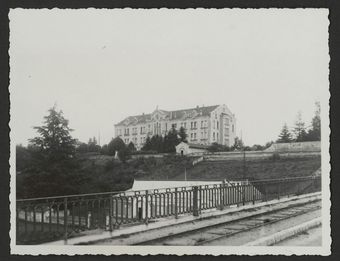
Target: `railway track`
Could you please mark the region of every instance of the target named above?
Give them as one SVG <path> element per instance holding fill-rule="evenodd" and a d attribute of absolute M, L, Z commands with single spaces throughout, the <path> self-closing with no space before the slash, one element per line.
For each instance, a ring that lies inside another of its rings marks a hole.
<path fill-rule="evenodd" d="M 287 221 L 287 222 L 295 217 L 302 216 L 312 212 L 315 212 L 321 209 L 321 200 L 300 204 L 292 207 L 288 207 L 259 214 L 255 214 L 249 217 L 223 223 L 216 224 L 208 227 L 200 228 L 180 233 L 167 235 L 160 238 L 139 242 L 134 245 L 197 245 L 195 246 L 204 245 L 214 245 L 215 242 L 226 240 L 240 234 L 242 234 L 266 227 L 276 223 Z"/>

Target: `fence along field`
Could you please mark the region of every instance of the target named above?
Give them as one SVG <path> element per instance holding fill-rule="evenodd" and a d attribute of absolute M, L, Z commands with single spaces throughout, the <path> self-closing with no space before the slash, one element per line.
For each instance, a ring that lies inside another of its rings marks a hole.
<path fill-rule="evenodd" d="M 265 201 L 287 196 L 316 192 L 321 190 L 321 176 L 310 176 L 306 177 L 279 179 L 271 179 L 259 181 L 222 182 L 217 184 L 200 186 L 171 188 L 156 190 L 120 192 L 75 195 L 56 197 L 16 200 L 17 220 L 17 244 L 36 244 L 60 239 L 64 239 L 66 244 L 67 238 L 78 236 L 95 229 L 106 230 L 119 229 L 120 226 L 127 224 L 138 224 L 152 222 L 158 218 L 165 217 L 172 217 L 176 218 L 180 215 L 189 214 L 197 216 L 204 210 L 217 208 L 222 209 L 227 206 L 240 205 Z"/>

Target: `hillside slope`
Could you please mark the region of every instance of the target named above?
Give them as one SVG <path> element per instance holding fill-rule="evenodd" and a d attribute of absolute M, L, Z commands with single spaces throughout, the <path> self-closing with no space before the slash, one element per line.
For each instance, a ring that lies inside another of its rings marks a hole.
<path fill-rule="evenodd" d="M 188 180 L 213 180 L 215 181 L 224 179 L 235 180 L 243 179 L 243 160 L 239 159 L 221 161 L 205 162 L 201 162 L 192 167 L 193 158 L 170 155 L 163 158 L 144 158 L 132 159 L 123 163 L 108 156 L 84 156 L 78 158 L 79 166 L 77 173 L 67 176 L 67 180 L 58 180 L 58 177 L 51 177 L 43 175 L 38 175 L 34 173 L 23 173 L 17 176 L 17 197 L 22 198 L 52 196 L 69 194 L 96 193 L 112 191 L 123 191 L 131 188 L 134 179 L 145 180 L 184 180 L 185 172 Z M 319 169 L 321 165 L 321 160 L 320 156 L 305 156 L 307 157 L 267 159 L 258 159 L 246 160 L 246 178 L 253 179 L 277 178 L 307 176 Z M 58 189 L 51 189 L 51 181 Z M 66 188 L 72 192 L 64 192 Z"/>
<path fill-rule="evenodd" d="M 286 177 L 297 177 L 310 175 L 321 167 L 321 156 L 307 156 L 305 157 L 294 157 L 275 159 L 277 160 L 269 159 L 254 159 L 245 161 L 245 174 L 246 178 L 253 179 L 281 178 Z M 187 179 L 197 180 L 198 179 L 210 179 L 214 180 L 225 179 L 235 180 L 243 178 L 244 170 L 244 165 L 243 160 L 237 159 L 239 160 L 216 161 L 212 162 L 201 162 L 194 167 L 187 170 Z M 181 173 L 174 178 L 177 179 L 183 179 L 183 173 Z"/>

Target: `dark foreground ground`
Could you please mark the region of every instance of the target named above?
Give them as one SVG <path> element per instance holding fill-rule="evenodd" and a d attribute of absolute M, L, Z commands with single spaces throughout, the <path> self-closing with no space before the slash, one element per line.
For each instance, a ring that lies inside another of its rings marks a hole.
<path fill-rule="evenodd" d="M 301 177 L 311 175 L 321 167 L 321 156 L 286 157 L 259 159 L 236 159 L 220 161 L 203 161 L 194 166 L 192 164 L 193 158 L 172 155 L 161 158 L 144 158 L 132 159 L 124 163 L 113 159 L 112 157 L 103 155 L 91 156 L 83 155 L 79 157 L 79 169 L 76 176 L 66 174 L 62 183 L 58 185 L 58 188 L 68 186 L 72 194 L 91 193 L 96 193 L 112 191 L 123 191 L 132 187 L 133 179 L 146 180 L 184 180 L 185 172 L 188 180 L 212 180 L 216 181 L 224 179 L 237 180 L 244 178 L 253 179 L 282 178 L 287 177 Z M 23 172 L 17 175 L 17 198 L 25 198 L 51 196 L 55 196 L 59 193 L 54 192 L 50 183 L 51 182 L 55 185 L 58 181 L 58 177 L 44 178 L 42 174 L 38 176 L 33 173 L 25 173 Z"/>

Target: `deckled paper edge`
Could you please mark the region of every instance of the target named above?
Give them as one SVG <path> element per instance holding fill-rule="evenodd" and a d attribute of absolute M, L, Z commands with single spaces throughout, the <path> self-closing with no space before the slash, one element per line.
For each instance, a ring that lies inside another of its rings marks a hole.
<path fill-rule="evenodd" d="M 196 247 L 188 246 L 94 246 L 51 246 L 29 245 L 16 245 L 16 219 L 15 215 L 16 211 L 16 185 L 16 175 L 15 164 L 16 160 L 15 153 L 15 129 L 12 128 L 12 116 L 9 123 L 10 131 L 10 192 L 9 196 L 11 217 L 10 218 L 10 248 L 11 254 L 24 255 L 67 255 L 71 256 L 76 255 L 143 255 L 156 255 L 160 254 L 169 255 L 211 255 L 215 256 L 222 255 L 284 255 L 288 256 L 295 255 L 319 255 L 326 256 L 331 254 L 331 232 L 330 221 L 331 217 L 330 212 L 331 203 L 330 196 L 330 157 L 329 150 L 330 138 L 329 101 L 330 97 L 329 86 L 329 77 L 328 80 L 328 89 L 324 90 L 320 98 L 321 110 L 321 156 L 322 190 L 322 247 L 277 247 L 273 246 L 269 247 L 247 247 L 203 246 Z M 159 8 L 150 10 L 166 11 L 193 11 L 195 12 L 209 10 L 219 11 L 231 8 L 217 9 L 212 8 L 208 9 L 203 8 L 189 9 L 175 9 Z M 49 11 L 69 10 L 76 11 L 106 11 L 109 9 L 97 9 L 93 8 L 83 9 L 59 9 L 55 8 Z M 329 27 L 329 10 L 325 8 L 308 8 L 314 10 L 320 10 L 324 11 L 328 21 L 328 29 Z M 151 9 L 139 9 L 123 8 L 114 10 L 135 11 L 149 10 Z M 284 9 L 270 8 L 268 9 L 255 9 L 258 10 L 269 10 L 273 9 L 282 10 L 292 10 L 292 9 Z M 232 8 L 234 11 L 247 10 L 247 9 Z M 328 61 L 330 61 L 329 48 L 327 49 Z M 10 9 L 9 16 L 11 25 L 11 11 L 14 9 Z M 10 40 L 9 57 L 11 53 L 11 42 Z M 304 10 L 300 7 L 293 10 Z M 11 91 L 11 83 L 8 90 Z M 48 9 L 39 9 L 43 11 Z M 21 8 L 15 8 L 19 9 L 26 10 Z"/>

